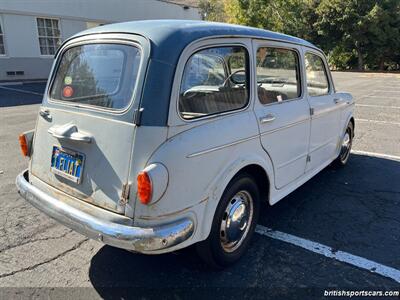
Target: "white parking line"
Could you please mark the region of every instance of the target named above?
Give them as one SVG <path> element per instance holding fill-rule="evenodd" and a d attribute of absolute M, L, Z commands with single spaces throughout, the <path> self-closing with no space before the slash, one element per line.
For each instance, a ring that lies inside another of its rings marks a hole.
<path fill-rule="evenodd" d="M 329 258 L 355 266 L 394 280 L 400 284 L 400 270 L 395 269 L 364 258 L 362 257 L 338 250 L 337 251 L 328 246 L 302 238 L 293 235 L 278 231 L 259 225 L 258 224 L 255 231 L 259 234 L 294 245 Z"/>
<path fill-rule="evenodd" d="M 31 94 L 36 95 L 43 96 L 43 93 L 39 93 L 27 90 L 25 90 L 13 88 L 8 87 L 0 86 L 0 89 L 11 90 L 11 91 L 15 91 L 23 93 Z"/>
<path fill-rule="evenodd" d="M 366 95 L 368 96 L 364 96 L 360 97 L 360 99 L 365 98 L 377 98 L 384 99 L 388 98 L 393 99 L 399 99 L 400 101 L 400 96 L 384 96 L 370 95 Z"/>
<path fill-rule="evenodd" d="M 399 125 L 400 125 L 400 122 L 396 122 L 384 121 L 377 120 L 363 119 L 356 119 L 356 121 L 361 122 L 366 122 L 382 124 Z"/>
<path fill-rule="evenodd" d="M 400 106 L 391 106 L 377 105 L 361 104 L 356 104 L 356 107 L 363 107 L 380 108 L 396 109 L 400 109 Z"/>
<path fill-rule="evenodd" d="M 369 152 L 365 151 L 354 150 L 350 151 L 355 154 L 362 155 L 370 156 L 374 157 L 383 158 L 389 159 L 396 160 L 400 161 L 400 156 L 391 155 L 379 153 Z"/>

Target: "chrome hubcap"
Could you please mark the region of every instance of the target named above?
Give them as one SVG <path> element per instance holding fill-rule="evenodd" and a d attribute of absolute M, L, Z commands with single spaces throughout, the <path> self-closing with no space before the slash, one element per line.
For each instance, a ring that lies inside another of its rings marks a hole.
<path fill-rule="evenodd" d="M 251 195 L 246 191 L 240 191 L 234 196 L 228 204 L 225 210 L 222 220 L 220 228 L 220 238 L 221 244 L 224 250 L 228 252 L 232 252 L 236 250 L 242 243 L 249 232 L 249 228 L 253 218 L 253 201 Z"/>
<path fill-rule="evenodd" d="M 348 130 L 343 138 L 341 148 L 341 154 L 340 156 L 342 161 L 345 161 L 349 155 L 351 146 L 350 132 L 349 134 Z"/>

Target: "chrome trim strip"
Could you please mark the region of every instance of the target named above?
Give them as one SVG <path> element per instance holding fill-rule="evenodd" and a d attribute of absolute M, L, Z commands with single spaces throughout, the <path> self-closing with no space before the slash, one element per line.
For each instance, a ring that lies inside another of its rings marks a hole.
<path fill-rule="evenodd" d="M 301 120 L 285 126 L 268 131 L 246 138 L 242 139 L 226 144 L 207 149 L 187 155 L 186 158 L 190 158 L 198 156 L 209 153 L 215 151 L 223 149 L 227 147 L 233 146 L 250 140 L 255 139 L 268 134 L 285 129 L 289 128 L 307 121 L 311 119 L 308 118 L 307 119 Z"/>
<path fill-rule="evenodd" d="M 262 136 L 266 135 L 282 130 L 293 127 L 294 126 L 298 125 L 310 120 L 310 118 L 306 118 L 306 119 L 301 120 L 284 126 L 267 131 L 262 132 L 261 135 Z"/>
<path fill-rule="evenodd" d="M 259 135 L 254 135 L 256 136 L 253 136 L 235 141 L 230 143 L 218 146 L 201 151 L 187 155 L 186 157 L 189 158 L 195 157 L 215 151 L 220 150 L 224 148 L 236 145 L 250 140 L 255 139 L 259 137 Z"/>
<path fill-rule="evenodd" d="M 16 185 L 21 196 L 38 209 L 64 225 L 88 237 L 116 247 L 139 252 L 146 253 L 169 248 L 183 242 L 191 237 L 194 231 L 194 222 L 189 218 L 185 218 L 166 224 L 146 228 L 130 226 L 126 224 L 126 217 L 122 216 L 117 217 L 111 213 L 114 218 L 100 218 L 95 212 L 98 208 L 90 204 L 79 201 L 74 205 L 73 202 L 68 203 L 62 199 L 57 199 L 47 194 L 36 187 L 29 183 L 29 175 L 27 170 L 17 176 L 16 181 Z"/>

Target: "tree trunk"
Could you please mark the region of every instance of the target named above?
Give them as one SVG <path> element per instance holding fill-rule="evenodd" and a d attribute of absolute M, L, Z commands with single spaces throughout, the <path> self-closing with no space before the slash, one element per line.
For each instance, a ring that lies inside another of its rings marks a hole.
<path fill-rule="evenodd" d="M 364 66 L 363 57 L 360 49 L 358 48 L 355 50 L 357 51 L 358 61 L 358 69 L 359 71 L 363 71 L 364 70 Z"/>
<path fill-rule="evenodd" d="M 384 71 L 384 64 L 385 60 L 384 62 L 384 57 L 381 57 L 379 61 L 379 69 L 380 71 Z"/>

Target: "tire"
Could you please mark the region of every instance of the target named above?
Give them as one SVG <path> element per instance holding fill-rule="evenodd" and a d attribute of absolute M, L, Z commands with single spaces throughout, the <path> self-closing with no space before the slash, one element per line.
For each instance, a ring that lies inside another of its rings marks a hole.
<path fill-rule="evenodd" d="M 254 179 L 249 174 L 240 174 L 231 181 L 225 190 L 217 207 L 214 217 L 210 234 L 206 240 L 196 244 L 196 250 L 200 257 L 211 267 L 215 269 L 222 269 L 235 263 L 245 254 L 258 221 L 260 201 L 260 195 L 258 187 Z M 238 221 L 234 219 L 233 212 L 239 215 Z"/>
<path fill-rule="evenodd" d="M 342 167 L 346 165 L 349 159 L 352 145 L 354 136 L 354 127 L 352 123 L 350 122 L 347 127 L 344 135 L 341 142 L 341 147 L 339 155 L 332 164 L 337 167 Z"/>

